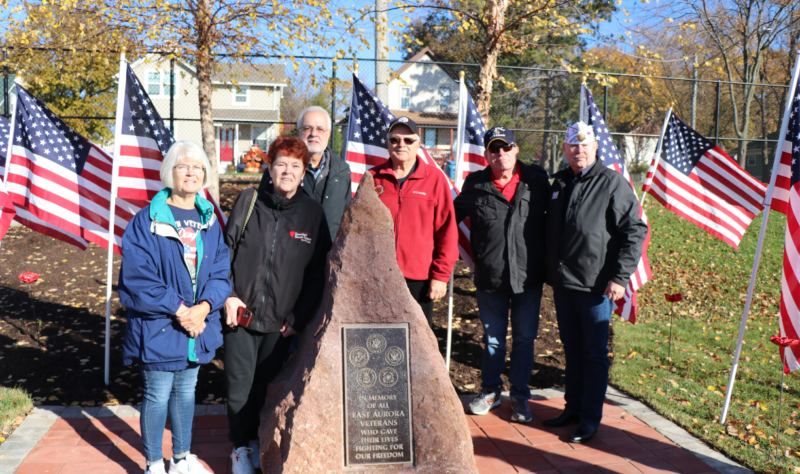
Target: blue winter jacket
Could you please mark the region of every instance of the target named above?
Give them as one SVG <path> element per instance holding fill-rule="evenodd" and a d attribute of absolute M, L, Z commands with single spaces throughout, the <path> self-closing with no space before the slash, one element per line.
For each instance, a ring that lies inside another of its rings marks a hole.
<path fill-rule="evenodd" d="M 127 227 L 122 240 L 122 264 L 119 277 L 120 302 L 129 309 L 123 348 L 123 361 L 126 366 L 136 362 L 146 370 L 172 371 L 186 369 L 190 363 L 208 363 L 213 359 L 216 349 L 222 345 L 221 310 L 231 290 L 229 278 L 230 262 L 229 250 L 224 241 L 221 226 L 217 224 L 212 205 L 198 194 L 194 203 L 200 214 L 202 227 L 197 236 L 196 288 L 194 287 L 183 253 L 183 248 L 173 216 L 166 202 L 171 190 L 167 187 L 155 196 L 150 205 L 139 211 Z M 211 310 L 206 319 L 206 329 L 196 338 L 191 338 L 176 320 L 175 314 L 181 304 L 190 307 L 202 301 L 209 302 Z"/>

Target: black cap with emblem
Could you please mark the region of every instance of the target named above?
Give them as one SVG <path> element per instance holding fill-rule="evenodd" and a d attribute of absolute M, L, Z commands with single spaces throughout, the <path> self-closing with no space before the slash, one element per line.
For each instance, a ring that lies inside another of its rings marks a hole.
<path fill-rule="evenodd" d="M 499 140 L 503 142 L 508 145 L 516 145 L 516 140 L 514 135 L 512 131 L 504 127 L 499 126 L 495 126 L 488 130 L 484 136 L 483 140 L 484 142 L 484 146 L 487 147 L 494 141 Z"/>
<path fill-rule="evenodd" d="M 394 119 L 389 125 L 388 129 L 389 133 L 395 127 L 399 125 L 404 125 L 408 127 L 414 134 L 419 135 L 418 127 L 416 123 L 412 120 L 407 117 L 402 116 Z"/>

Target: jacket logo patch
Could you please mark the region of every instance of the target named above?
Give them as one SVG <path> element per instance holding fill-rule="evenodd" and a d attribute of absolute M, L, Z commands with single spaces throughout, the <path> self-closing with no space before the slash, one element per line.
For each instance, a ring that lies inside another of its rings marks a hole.
<path fill-rule="evenodd" d="M 560 191 L 557 191 L 553 192 L 551 199 L 557 199 L 559 192 Z"/>
<path fill-rule="evenodd" d="M 311 244 L 312 240 L 310 234 L 306 232 L 304 232 L 290 231 L 289 233 L 291 238 L 299 240 L 306 243 Z"/>
<path fill-rule="evenodd" d="M 383 194 L 385 190 L 383 185 L 378 185 L 376 186 L 375 187 L 375 191 L 379 196 Z"/>
<path fill-rule="evenodd" d="M 424 192 L 420 191 L 413 190 L 415 191 L 412 191 L 413 194 L 428 195 Z"/>

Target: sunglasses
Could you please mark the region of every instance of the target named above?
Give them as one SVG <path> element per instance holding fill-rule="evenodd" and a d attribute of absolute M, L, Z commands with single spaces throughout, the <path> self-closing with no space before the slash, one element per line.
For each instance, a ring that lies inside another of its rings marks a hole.
<path fill-rule="evenodd" d="M 512 145 L 508 145 L 504 146 L 498 145 L 492 145 L 488 148 L 491 153 L 499 153 L 500 151 L 501 150 L 505 152 L 509 152 L 516 146 Z"/>
<path fill-rule="evenodd" d="M 417 139 L 406 137 L 401 140 L 407 145 L 411 145 L 417 141 Z M 390 140 L 389 141 L 392 145 L 396 145 L 400 143 L 401 139 L 396 137 L 392 137 L 388 139 Z"/>

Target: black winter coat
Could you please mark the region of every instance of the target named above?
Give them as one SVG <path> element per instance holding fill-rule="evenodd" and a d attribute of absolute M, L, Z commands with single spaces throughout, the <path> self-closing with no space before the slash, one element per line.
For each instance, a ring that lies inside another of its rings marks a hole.
<path fill-rule="evenodd" d="M 602 295 L 610 280 L 625 287 L 638 264 L 647 232 L 647 226 L 639 216 L 639 206 L 638 201 L 630 185 L 621 174 L 607 168 L 597 161 L 592 168 L 576 181 L 568 204 L 564 199 L 566 183 L 575 176 L 570 167 L 555 174 L 547 211 L 547 283 L 556 288 L 570 289 Z"/>
<path fill-rule="evenodd" d="M 511 204 L 494 184 L 490 167 L 470 174 L 467 178 L 458 197 L 454 201 L 456 217 L 459 222 L 469 217 L 471 248 L 475 263 L 475 287 L 482 291 L 494 293 L 512 293 L 517 294 L 541 285 L 545 279 L 545 216 L 550 190 L 548 176 L 543 168 L 518 162 L 521 177 Z"/>
<path fill-rule="evenodd" d="M 326 148 L 325 153 L 328 162 L 316 180 L 310 172 L 306 172 L 300 188 L 305 194 L 321 204 L 324 210 L 330 232 L 331 242 L 335 239 L 344 211 L 349 205 L 352 197 L 350 168 L 347 162 L 341 159 L 330 148 Z M 274 193 L 269 172 L 264 172 L 259 188 L 260 192 Z"/>
<path fill-rule="evenodd" d="M 325 283 L 324 270 L 327 253 L 332 246 L 323 207 L 300 191 L 288 200 L 276 194 L 259 192 L 255 207 L 243 235 L 241 231 L 255 188 L 250 188 L 241 192 L 234 204 L 225 232 L 225 241 L 231 251 L 231 270 L 232 296 L 239 297 L 254 314 L 249 329 L 261 333 L 278 332 L 284 323 L 289 323 L 296 331 L 301 331 L 314 315 L 320 301 Z"/>

